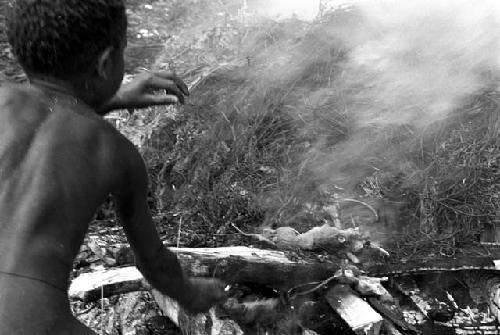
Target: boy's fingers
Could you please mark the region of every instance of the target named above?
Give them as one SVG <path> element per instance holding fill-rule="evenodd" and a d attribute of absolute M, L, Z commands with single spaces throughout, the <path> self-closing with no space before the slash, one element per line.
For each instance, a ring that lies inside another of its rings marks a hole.
<path fill-rule="evenodd" d="M 151 81 L 151 86 L 155 88 L 156 89 L 164 89 L 168 94 L 172 94 L 178 97 L 178 101 L 179 100 L 181 104 L 184 104 L 184 94 L 175 83 L 171 80 L 169 80 L 155 76 Z"/>
<path fill-rule="evenodd" d="M 152 104 L 157 105 L 169 105 L 178 104 L 179 100 L 177 96 L 173 95 L 148 95 L 147 98 Z"/>
<path fill-rule="evenodd" d="M 190 93 L 188 87 L 184 82 L 183 80 L 179 78 L 176 74 L 169 72 L 164 71 L 163 72 L 159 72 L 155 73 L 160 77 L 167 80 L 172 80 L 176 85 L 183 93 L 184 94 L 188 96 Z"/>

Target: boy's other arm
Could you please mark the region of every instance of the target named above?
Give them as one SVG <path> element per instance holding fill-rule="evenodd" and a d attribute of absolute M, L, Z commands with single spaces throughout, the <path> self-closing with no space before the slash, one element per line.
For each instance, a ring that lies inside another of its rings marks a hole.
<path fill-rule="evenodd" d="M 190 279 L 186 277 L 175 254 L 163 246 L 160 240 L 151 216 L 147 202 L 147 192 L 148 182 L 146 168 L 141 156 L 132 144 L 127 141 L 125 152 L 121 153 L 128 163 L 118 190 L 114 195 L 117 205 L 117 210 L 127 236 L 136 257 L 136 264 L 138 268 L 151 285 L 164 294 L 169 296 L 176 300 L 189 311 L 194 313 L 206 311 L 215 304 L 223 301 L 226 297 L 222 283 L 216 280 L 202 279 Z"/>
<path fill-rule="evenodd" d="M 176 255 L 163 246 L 160 240 L 155 226 L 153 222 L 147 202 L 147 189 L 148 185 L 146 168 L 142 159 L 136 149 L 131 146 L 123 154 L 127 165 L 118 190 L 114 194 L 117 207 L 117 211 L 136 258 L 137 267 L 149 282 L 157 289 L 163 293 L 177 300 L 182 300 L 182 293 L 188 289 L 188 282 L 181 268 Z"/>
<path fill-rule="evenodd" d="M 167 72 L 143 72 L 135 77 L 131 82 L 122 85 L 114 97 L 98 110 L 99 114 L 103 115 L 118 109 L 129 109 L 144 108 L 156 105 L 170 105 L 179 103 L 184 104 L 185 96 L 189 96 L 189 91 L 187 85 L 175 74 Z"/>

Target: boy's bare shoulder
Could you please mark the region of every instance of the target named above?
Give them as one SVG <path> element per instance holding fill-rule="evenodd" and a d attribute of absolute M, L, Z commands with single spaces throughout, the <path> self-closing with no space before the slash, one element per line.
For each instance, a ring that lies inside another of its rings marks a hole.
<path fill-rule="evenodd" d="M 102 159 L 106 160 L 111 159 L 115 162 L 122 164 L 129 160 L 128 157 L 136 155 L 138 152 L 134 144 L 113 125 L 107 120 L 101 116 L 98 115 L 88 107 L 84 106 L 77 106 L 71 112 L 67 117 L 72 119 L 73 125 L 77 127 L 73 133 L 76 132 L 81 131 L 83 135 L 81 139 L 84 141 L 89 143 L 99 139 L 97 144 L 100 148 L 104 156 Z"/>
<path fill-rule="evenodd" d="M 111 123 L 103 117 L 98 115 L 88 107 L 79 107 L 87 110 L 85 111 L 72 111 L 78 115 L 71 117 L 79 120 L 75 123 L 82 128 L 87 129 L 84 141 L 91 142 L 95 139 L 100 139 L 97 144 L 100 150 L 98 150 L 101 154 L 101 161 L 113 162 L 115 172 L 119 169 L 127 169 L 136 164 L 137 159 L 143 159 L 135 145 Z"/>
<path fill-rule="evenodd" d="M 20 117 L 24 112 L 29 119 L 33 118 L 34 123 L 43 121 L 46 117 L 51 119 L 49 130 L 54 136 L 58 136 L 61 141 L 66 141 L 70 137 L 72 143 L 86 143 L 99 146 L 101 152 L 106 159 L 110 159 L 123 161 L 126 156 L 136 155 L 137 150 L 133 144 L 109 122 L 94 112 L 90 107 L 79 104 L 68 104 L 61 101 L 54 107 L 54 102 L 44 93 L 38 89 L 27 85 L 5 84 L 0 86 L 0 111 L 14 115 L 14 118 Z"/>
<path fill-rule="evenodd" d="M 12 95 L 12 96 L 16 96 L 20 94 L 28 94 L 32 92 L 37 92 L 31 86 L 27 85 L 23 85 L 12 83 L 4 83 L 0 84 L 0 94 L 2 94 L 2 97 Z"/>
<path fill-rule="evenodd" d="M 8 84 L 0 85 L 0 106 L 12 106 L 10 105 L 24 106 L 35 103 L 47 103 L 47 99 L 43 95 L 41 92 L 31 87 L 26 85 Z"/>

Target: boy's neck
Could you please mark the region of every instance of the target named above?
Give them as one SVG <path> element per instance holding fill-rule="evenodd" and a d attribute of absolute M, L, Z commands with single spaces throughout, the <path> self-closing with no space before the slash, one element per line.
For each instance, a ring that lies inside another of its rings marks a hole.
<path fill-rule="evenodd" d="M 71 88 L 71 86 L 66 82 L 60 81 L 60 82 L 53 80 L 49 80 L 34 78 L 30 78 L 30 84 L 44 91 L 49 91 L 57 93 L 74 97 L 77 97 L 75 90 Z"/>
<path fill-rule="evenodd" d="M 92 100 L 90 94 L 86 93 L 85 94 L 85 90 L 78 89 L 76 85 L 70 81 L 68 81 L 50 78 L 30 77 L 30 84 L 36 87 L 45 92 L 50 93 L 54 93 L 58 95 L 66 96 L 71 97 L 91 107 L 91 102 Z"/>

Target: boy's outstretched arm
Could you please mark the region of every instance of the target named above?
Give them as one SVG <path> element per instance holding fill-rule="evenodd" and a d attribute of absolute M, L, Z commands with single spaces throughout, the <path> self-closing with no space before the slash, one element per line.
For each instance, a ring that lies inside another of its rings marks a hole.
<path fill-rule="evenodd" d="M 157 105 L 170 105 L 179 103 L 184 104 L 185 96 L 189 96 L 189 90 L 185 83 L 175 74 L 168 72 L 143 72 L 134 78 L 131 82 L 122 85 L 118 92 L 105 105 L 101 107 L 98 113 L 102 115 L 117 109 L 137 109 Z"/>
<path fill-rule="evenodd" d="M 147 172 L 142 158 L 134 146 L 127 142 L 126 152 L 122 154 L 127 165 L 120 186 L 114 194 L 117 205 L 118 214 L 121 220 L 128 239 L 136 257 L 136 265 L 141 272 L 151 285 L 162 293 L 171 297 L 179 302 L 188 312 L 197 313 L 206 311 L 212 306 L 225 300 L 226 296 L 223 283 L 214 279 L 191 279 L 186 277 L 182 270 L 176 255 L 162 245 L 149 210 L 147 202 Z"/>

